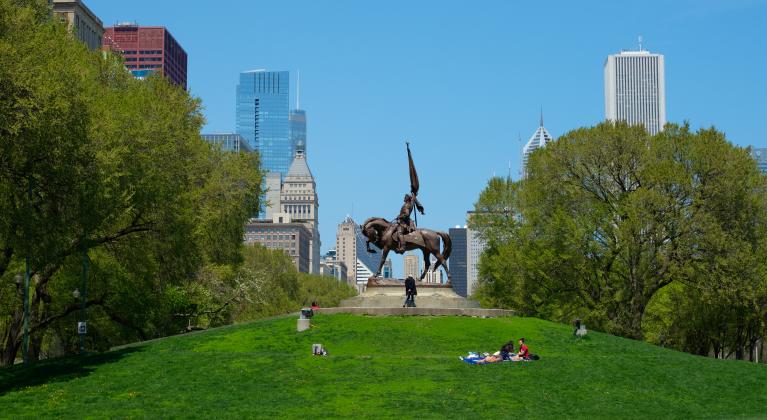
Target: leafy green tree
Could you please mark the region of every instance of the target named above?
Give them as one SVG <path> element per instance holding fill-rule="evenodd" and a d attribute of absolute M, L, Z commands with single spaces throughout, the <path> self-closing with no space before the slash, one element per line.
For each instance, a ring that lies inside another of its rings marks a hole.
<path fill-rule="evenodd" d="M 203 121 L 199 101 L 158 75 L 139 82 L 126 71 L 119 57 L 90 51 L 70 35 L 61 24 L 50 21 L 46 1 L 0 0 L 0 231 L 0 334 L 1 363 L 12 364 L 21 344 L 22 310 L 21 286 L 13 280 L 28 258 L 32 271 L 31 315 L 32 355 L 40 354 L 44 341 L 62 341 L 48 333 L 62 329 L 59 323 L 71 326 L 80 302 L 73 301 L 72 292 L 78 285 L 86 252 L 91 264 L 87 302 L 98 328 L 114 329 L 114 323 L 138 338 L 164 335 L 177 328 L 179 321 L 171 318 L 177 302 L 176 287 L 195 277 L 206 264 L 239 264 L 244 220 L 258 208 L 262 179 L 257 156 L 223 153 L 203 141 L 199 134 Z"/>
<path fill-rule="evenodd" d="M 477 204 L 477 211 L 487 213 L 473 223 L 491 242 L 481 264 L 481 296 L 544 317 L 567 321 L 578 315 L 597 328 L 633 338 L 643 337 L 642 322 L 650 301 L 661 290 L 675 282 L 710 291 L 722 298 L 721 291 L 728 291 L 729 304 L 756 296 L 749 289 L 763 289 L 764 243 L 767 209 L 765 181 L 746 152 L 729 144 L 721 133 L 713 129 L 691 132 L 687 126 L 668 125 L 660 135 L 650 136 L 641 127 L 606 123 L 572 131 L 530 156 L 527 179 L 504 187 L 493 179 Z M 502 207 L 518 213 L 511 218 L 497 211 Z"/>

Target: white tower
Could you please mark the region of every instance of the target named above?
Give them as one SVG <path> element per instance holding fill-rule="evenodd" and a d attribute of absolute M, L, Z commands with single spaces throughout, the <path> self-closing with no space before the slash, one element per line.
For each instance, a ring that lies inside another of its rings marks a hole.
<path fill-rule="evenodd" d="M 281 189 L 280 202 L 282 209 L 282 213 L 287 213 L 293 221 L 305 223 L 312 234 L 309 249 L 309 259 L 310 273 L 319 274 L 320 254 L 320 239 L 318 227 L 318 209 L 319 205 L 315 181 L 307 163 L 303 143 L 298 143 L 294 159 L 285 178 Z"/>
<path fill-rule="evenodd" d="M 649 133 L 655 134 L 661 131 L 666 122 L 664 56 L 660 54 L 655 54 L 641 48 L 641 36 L 639 51 L 623 51 L 618 54 L 609 55 L 604 66 L 605 96 L 605 119 L 613 121 L 625 121 L 631 125 L 643 125 Z"/>
<path fill-rule="evenodd" d="M 540 122 L 538 129 L 534 133 L 523 148 L 523 176 L 527 176 L 527 164 L 529 156 L 533 151 L 539 148 L 545 147 L 549 142 L 553 141 L 552 137 L 543 125 L 543 114 L 541 110 Z"/>

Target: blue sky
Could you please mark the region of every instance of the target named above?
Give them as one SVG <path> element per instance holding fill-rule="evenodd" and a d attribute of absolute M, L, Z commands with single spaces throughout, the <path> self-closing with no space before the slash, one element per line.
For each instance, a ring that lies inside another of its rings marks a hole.
<path fill-rule="evenodd" d="M 490 176 L 497 174 L 519 176 L 522 146 L 537 128 L 541 107 L 546 128 L 556 137 L 576 127 L 594 125 L 604 118 L 603 65 L 607 55 L 625 49 L 636 49 L 638 35 L 643 36 L 645 49 L 665 55 L 667 117 L 674 122 L 688 120 L 693 127 L 717 126 L 734 144 L 767 147 L 764 125 L 767 114 L 767 0 L 593 1 L 392 1 L 380 2 L 313 0 L 270 1 L 84 0 L 107 26 L 124 21 L 166 26 L 189 54 L 189 89 L 204 101 L 207 132 L 235 130 L 235 89 L 239 72 L 262 68 L 301 72 L 301 107 L 308 112 L 308 161 L 318 183 L 322 252 L 334 247 L 337 224 L 349 213 L 359 222 L 370 216 L 395 217 L 408 186 L 405 140 L 409 139 L 421 181 L 420 199 L 426 208 L 426 216 L 419 218 L 419 225 L 442 230 L 465 223 L 465 216 Z M 401 259 L 396 258 L 395 273 L 402 273 Z"/>

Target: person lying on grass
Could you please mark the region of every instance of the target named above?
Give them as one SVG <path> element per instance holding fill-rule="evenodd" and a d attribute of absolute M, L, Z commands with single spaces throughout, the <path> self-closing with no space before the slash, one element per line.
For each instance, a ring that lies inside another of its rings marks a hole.
<path fill-rule="evenodd" d="M 501 347 L 500 351 L 493 355 L 489 355 L 482 359 L 467 360 L 462 358 L 462 360 L 476 364 L 496 363 L 496 362 L 512 360 L 514 348 L 514 344 L 513 341 L 510 341 Z"/>

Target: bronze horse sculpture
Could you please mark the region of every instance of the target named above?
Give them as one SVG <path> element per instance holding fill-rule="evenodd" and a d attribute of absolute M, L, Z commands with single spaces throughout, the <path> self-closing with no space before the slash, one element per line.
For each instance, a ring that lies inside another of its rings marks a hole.
<path fill-rule="evenodd" d="M 452 244 L 449 235 L 443 232 L 419 228 L 405 236 L 405 251 L 419 249 L 423 252 L 425 264 L 424 270 L 420 277 L 422 281 L 430 267 L 430 254 L 438 258 L 433 270 L 437 270 L 441 265 L 446 271 L 449 284 L 451 279 L 446 262 L 450 255 Z M 383 218 L 374 217 L 366 220 L 360 227 L 363 234 L 367 239 L 366 245 L 368 252 L 375 253 L 376 251 L 370 248 L 371 242 L 382 251 L 382 257 L 377 270 L 372 278 L 378 278 L 390 250 L 396 250 L 397 244 L 392 236 L 393 229 L 390 229 L 392 223 Z M 445 245 L 440 253 L 440 241 Z"/>

